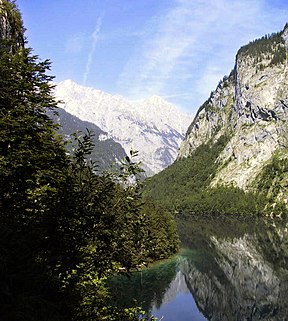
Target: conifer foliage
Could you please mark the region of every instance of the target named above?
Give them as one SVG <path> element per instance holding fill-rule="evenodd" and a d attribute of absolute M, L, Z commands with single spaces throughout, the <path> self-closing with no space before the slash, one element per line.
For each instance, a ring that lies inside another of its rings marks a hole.
<path fill-rule="evenodd" d="M 117 175 L 109 173 L 99 174 L 89 159 L 93 146 L 90 132 L 74 136 L 74 150 L 72 155 L 68 154 L 61 138 L 55 131 L 56 127 L 47 114 L 47 110 L 54 110 L 57 104 L 52 95 L 51 77 L 46 74 L 50 67 L 50 61 L 39 61 L 38 57 L 31 54 L 31 50 L 20 45 L 11 47 L 11 43 L 17 43 L 18 33 L 1 33 L 0 44 L 0 283 L 0 312 L 1 320 L 46 320 L 134 320 L 138 320 L 138 310 L 116 310 L 107 303 L 107 293 L 103 281 L 110 276 L 137 268 L 144 263 L 169 256 L 178 249 L 178 238 L 174 222 L 168 213 L 150 203 L 145 203 L 137 177 L 141 171 L 138 163 L 133 162 L 133 153 L 123 161 L 120 171 Z M 7 18 L 8 30 L 24 30 L 14 3 L 6 0 L 0 0 L 0 15 Z"/>

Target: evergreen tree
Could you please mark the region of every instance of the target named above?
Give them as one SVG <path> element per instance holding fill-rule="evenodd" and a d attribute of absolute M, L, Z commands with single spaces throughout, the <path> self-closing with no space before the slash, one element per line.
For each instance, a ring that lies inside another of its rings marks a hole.
<path fill-rule="evenodd" d="M 22 29 L 21 20 L 13 2 L 0 0 L 1 15 L 8 17 L 8 28 L 11 32 L 6 33 L 7 39 L 0 38 L 0 259 L 0 279 L 3 285 L 0 289 L 1 304 L 0 309 L 1 320 L 77 320 L 85 318 L 91 320 L 137 320 L 138 310 L 117 310 L 107 304 L 107 293 L 103 282 L 108 276 L 137 268 L 143 263 L 168 256 L 178 249 L 178 240 L 175 225 L 169 215 L 151 205 L 145 207 L 140 185 L 129 183 L 129 177 L 137 175 L 140 170 L 138 165 L 129 156 L 123 161 L 120 173 L 116 176 L 109 174 L 99 175 L 95 169 L 94 164 L 89 162 L 89 155 L 94 147 L 89 133 L 74 137 L 75 143 L 73 155 L 68 155 L 61 137 L 55 133 L 56 126 L 47 115 L 48 110 L 55 110 L 57 103 L 52 94 L 51 77 L 46 74 L 50 67 L 49 61 L 39 61 L 37 56 L 32 55 L 30 50 L 20 45 L 18 36 Z"/>

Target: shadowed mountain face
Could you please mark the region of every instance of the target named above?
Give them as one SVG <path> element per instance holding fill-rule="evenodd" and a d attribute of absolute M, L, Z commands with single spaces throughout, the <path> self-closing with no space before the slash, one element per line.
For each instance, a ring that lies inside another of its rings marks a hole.
<path fill-rule="evenodd" d="M 70 114 L 61 108 L 58 108 L 57 111 L 58 115 L 50 115 L 60 127 L 58 131 L 65 139 L 70 140 L 73 133 L 78 133 L 79 135 L 87 133 L 87 128 L 93 135 L 93 142 L 95 146 L 90 156 L 91 159 L 96 162 L 99 170 L 109 169 L 112 166 L 118 163 L 127 155 L 124 150 L 120 144 L 116 142 L 111 138 L 109 138 L 107 133 L 102 130 L 94 124 L 86 121 L 83 121 L 76 117 Z M 70 143 L 66 146 L 70 152 L 73 147 Z"/>
<path fill-rule="evenodd" d="M 1 47 L 4 48 L 8 51 L 14 53 L 19 49 L 24 47 L 24 29 L 22 19 L 20 13 L 16 9 L 14 2 L 10 3 L 6 1 L 0 0 L 0 33 Z"/>

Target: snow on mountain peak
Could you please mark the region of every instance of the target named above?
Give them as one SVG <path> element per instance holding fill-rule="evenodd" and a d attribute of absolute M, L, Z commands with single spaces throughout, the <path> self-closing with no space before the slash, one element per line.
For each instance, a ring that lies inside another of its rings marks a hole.
<path fill-rule="evenodd" d="M 148 175 L 151 175 L 158 172 L 172 163 L 176 158 L 179 146 L 191 121 L 192 116 L 181 112 L 173 105 L 167 102 L 159 96 L 154 95 L 147 99 L 141 102 L 131 102 L 120 96 L 115 96 L 90 87 L 85 87 L 77 84 L 71 80 L 65 80 L 57 85 L 55 89 L 55 97 L 65 103 L 61 107 L 71 114 L 76 116 L 80 119 L 94 123 L 104 131 L 112 138 L 123 146 L 127 154 L 131 149 L 139 151 L 139 159 L 141 160 Z"/>
<path fill-rule="evenodd" d="M 144 103 L 156 105 L 159 104 L 164 105 L 162 104 L 167 104 L 167 103 L 162 97 L 155 95 L 153 95 L 148 98 L 149 99 L 144 100 Z"/>

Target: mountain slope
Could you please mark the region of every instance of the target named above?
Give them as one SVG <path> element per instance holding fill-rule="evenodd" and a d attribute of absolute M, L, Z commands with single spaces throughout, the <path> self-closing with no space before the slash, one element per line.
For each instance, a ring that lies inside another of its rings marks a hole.
<path fill-rule="evenodd" d="M 64 138 L 69 139 L 71 134 L 78 132 L 85 134 L 87 129 L 95 135 L 92 138 L 93 142 L 95 146 L 93 151 L 91 155 L 91 160 L 95 161 L 100 170 L 106 169 L 123 159 L 127 155 L 121 145 L 110 138 L 108 138 L 108 134 L 92 123 L 80 120 L 79 118 L 68 113 L 62 108 L 58 108 L 57 112 L 58 116 L 52 116 L 56 123 L 60 125 L 60 127 L 58 131 Z M 72 146 L 68 145 L 68 149 L 72 149 Z"/>
<path fill-rule="evenodd" d="M 218 161 L 225 165 L 216 175 L 214 183 L 233 183 L 242 188 L 248 188 L 256 178 L 266 161 L 268 161 L 276 150 L 286 146 L 285 138 L 288 116 L 288 68 L 287 64 L 288 30 L 287 26 L 283 32 L 268 37 L 264 37 L 241 48 L 237 54 L 235 66 L 229 77 L 220 82 L 216 89 L 200 110 L 190 126 L 185 139 L 180 149 L 179 158 L 192 154 L 196 147 L 212 138 L 215 142 L 222 133 L 231 133 L 231 138 L 220 155 Z"/>
<path fill-rule="evenodd" d="M 175 160 L 180 144 L 184 138 L 184 134 L 191 120 L 190 115 L 179 112 L 176 107 L 168 103 L 159 97 L 153 96 L 143 102 L 132 103 L 121 97 L 108 94 L 99 90 L 78 85 L 70 80 L 67 80 L 58 84 L 55 91 L 56 98 L 61 100 L 65 103 L 61 106 L 68 112 L 82 120 L 92 122 L 104 131 L 108 133 L 109 138 L 113 138 L 116 142 L 120 143 L 128 154 L 131 149 L 139 151 L 139 159 L 143 162 L 144 168 L 149 176 L 158 172 L 169 165 Z"/>
<path fill-rule="evenodd" d="M 217 212 L 229 214 L 246 213 L 261 213 L 267 209 L 274 211 L 275 203 L 282 213 L 283 205 L 288 202 L 288 62 L 288 24 L 283 31 L 254 41 L 240 49 L 237 54 L 234 68 L 228 77 L 226 75 L 219 83 L 216 89 L 199 109 L 187 132 L 186 137 L 181 146 L 177 160 L 168 168 L 152 178 L 147 184 L 147 194 L 158 199 L 165 206 L 176 210 L 183 209 L 199 213 L 208 212 L 212 214 Z"/>

